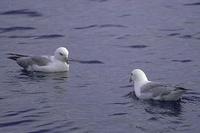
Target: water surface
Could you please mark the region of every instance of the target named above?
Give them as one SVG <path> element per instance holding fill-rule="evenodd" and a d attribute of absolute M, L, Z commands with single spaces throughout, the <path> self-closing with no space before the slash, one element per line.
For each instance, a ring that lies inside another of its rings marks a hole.
<path fill-rule="evenodd" d="M 76 0 L 58 1 L 36 0 L 32 1 L 20 0 L 15 1 L 9 0 L 2 0 L 0 3 L 0 42 L 1 58 L 0 70 L 1 74 L 0 79 L 0 132 L 5 133 L 9 133 L 13 132 L 20 133 L 71 133 L 75 132 L 86 133 L 128 133 L 132 132 L 143 133 L 159 133 L 163 132 L 176 133 L 197 133 L 200 129 L 199 124 L 200 114 L 199 110 L 200 106 L 200 89 L 199 91 L 200 73 L 200 16 L 199 3 L 186 0 L 179 1 L 179 0 L 168 1 L 156 0 L 152 1 L 130 0 Z M 190 89 L 183 97 L 180 101 L 171 103 L 165 102 L 141 101 L 132 95 L 133 88 L 128 82 L 129 75 L 131 70 L 136 68 L 140 68 L 144 70 L 149 78 L 156 81 L 165 82 L 181 86 Z M 70 69 L 69 73 L 57 73 L 51 74 L 22 72 L 16 63 L 8 59 L 6 53 L 12 52 L 26 54 L 34 54 L 38 55 L 47 54 L 51 55 L 56 48 L 62 46 L 67 47 L 70 52 L 70 57 L 77 61 L 70 61 Z"/>

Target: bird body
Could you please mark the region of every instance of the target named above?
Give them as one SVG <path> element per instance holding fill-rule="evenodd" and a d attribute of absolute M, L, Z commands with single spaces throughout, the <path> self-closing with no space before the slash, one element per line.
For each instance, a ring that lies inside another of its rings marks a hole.
<path fill-rule="evenodd" d="M 29 71 L 47 72 L 60 72 L 69 71 L 68 56 L 69 53 L 67 49 L 63 47 L 61 47 L 55 50 L 54 56 L 31 56 L 16 54 L 10 54 L 10 56 L 9 58 L 16 61 L 18 65 L 22 67 L 24 70 Z"/>
<path fill-rule="evenodd" d="M 133 81 L 134 83 L 134 89 L 136 96 L 140 99 L 148 99 L 164 101 L 175 101 L 179 99 L 185 92 L 187 90 L 181 87 L 172 86 L 170 85 L 157 82 L 149 81 L 146 76 L 144 72 L 143 71 L 139 69 L 134 69 L 131 74 L 130 81 Z"/>

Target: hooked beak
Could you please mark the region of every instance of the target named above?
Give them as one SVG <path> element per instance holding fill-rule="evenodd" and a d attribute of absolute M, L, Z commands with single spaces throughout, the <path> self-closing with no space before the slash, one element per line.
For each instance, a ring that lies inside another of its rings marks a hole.
<path fill-rule="evenodd" d="M 68 57 L 65 57 L 64 59 L 67 64 L 69 64 L 69 62 Z"/>
<path fill-rule="evenodd" d="M 129 82 L 130 83 L 133 81 L 130 75 Z"/>

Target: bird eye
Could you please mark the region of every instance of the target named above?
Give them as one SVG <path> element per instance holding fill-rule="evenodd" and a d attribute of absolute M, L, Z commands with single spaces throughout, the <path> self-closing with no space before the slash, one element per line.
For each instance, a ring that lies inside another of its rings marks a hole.
<path fill-rule="evenodd" d="M 131 73 L 131 76 L 133 76 L 133 73 Z"/>
<path fill-rule="evenodd" d="M 62 53 L 58 53 L 62 56 L 64 55 Z"/>

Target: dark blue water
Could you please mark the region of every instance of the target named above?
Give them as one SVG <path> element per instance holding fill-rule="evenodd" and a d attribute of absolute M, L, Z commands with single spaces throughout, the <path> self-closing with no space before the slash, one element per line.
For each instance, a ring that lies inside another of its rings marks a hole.
<path fill-rule="evenodd" d="M 22 0 L 0 0 L 0 61 L 0 133 L 78 133 L 128 133 L 132 132 L 143 133 L 197 133 L 200 129 L 199 125 L 200 115 L 200 45 L 200 5 L 198 1 L 181 0 L 173 0 L 169 1 L 159 0 L 150 1 L 144 0 L 67 0 L 63 1 L 37 0 L 32 1 Z M 128 78 L 131 71 L 136 68 L 140 68 L 145 71 L 149 79 L 178 85 L 190 89 L 179 102 L 168 103 L 147 101 L 141 101 L 131 95 L 133 89 L 128 82 Z M 53 54 L 54 50 L 61 46 L 67 47 L 70 52 L 70 58 L 81 60 L 78 62 L 70 62 L 70 69 L 69 73 L 59 73 L 51 74 L 22 72 L 16 63 L 8 59 L 6 53 L 12 52 L 16 53 L 41 55 L 44 54 Z"/>

